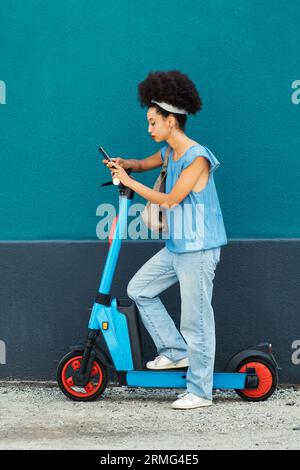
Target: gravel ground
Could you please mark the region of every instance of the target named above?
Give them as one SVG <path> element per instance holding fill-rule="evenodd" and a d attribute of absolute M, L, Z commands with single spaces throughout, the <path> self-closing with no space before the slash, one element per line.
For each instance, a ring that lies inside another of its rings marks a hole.
<path fill-rule="evenodd" d="M 174 449 L 179 450 L 194 449 L 300 449 L 300 387 L 292 386 L 280 387 L 267 402 L 252 403 L 241 400 L 233 391 L 215 391 L 213 406 L 205 409 L 183 410 L 173 410 L 170 405 L 182 390 L 142 389 L 125 387 L 109 386 L 97 401 L 88 403 L 72 402 L 61 393 L 54 382 L 1 382 L 0 387 L 0 449 L 88 449 L 123 450 L 140 449 L 157 450 Z"/>

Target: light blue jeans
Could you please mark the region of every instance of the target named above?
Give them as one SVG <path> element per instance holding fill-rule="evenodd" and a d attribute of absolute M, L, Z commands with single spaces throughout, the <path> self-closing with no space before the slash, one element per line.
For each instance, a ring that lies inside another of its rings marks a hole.
<path fill-rule="evenodd" d="M 193 252 L 179 253 L 172 253 L 165 246 L 144 264 L 129 282 L 127 289 L 128 296 L 135 301 L 141 316 L 142 322 L 152 338 L 157 348 L 157 354 L 165 356 L 174 362 L 186 357 L 189 359 L 189 367 L 187 373 L 187 391 L 206 399 L 212 399 L 213 377 L 215 354 L 215 326 L 213 309 L 211 304 L 216 266 L 220 260 L 221 247 Z M 158 296 L 162 292 L 178 281 L 180 286 L 181 306 L 180 333 L 177 329 L 172 319 Z"/>

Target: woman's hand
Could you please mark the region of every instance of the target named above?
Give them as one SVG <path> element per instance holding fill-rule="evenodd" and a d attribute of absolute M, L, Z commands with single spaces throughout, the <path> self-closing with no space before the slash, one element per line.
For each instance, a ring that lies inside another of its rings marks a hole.
<path fill-rule="evenodd" d="M 115 162 L 121 166 L 122 168 L 127 169 L 128 169 L 128 162 L 124 159 L 119 157 L 117 158 L 111 158 L 112 161 Z M 102 162 L 103 163 L 107 166 L 108 166 L 109 161 L 105 159 L 103 159 Z"/>
<path fill-rule="evenodd" d="M 112 178 L 112 179 L 117 178 L 119 179 L 121 183 L 125 186 L 129 186 L 128 185 L 132 179 L 127 173 L 124 168 L 121 167 L 121 165 L 115 162 L 113 164 L 109 162 L 107 165 L 111 170 Z"/>

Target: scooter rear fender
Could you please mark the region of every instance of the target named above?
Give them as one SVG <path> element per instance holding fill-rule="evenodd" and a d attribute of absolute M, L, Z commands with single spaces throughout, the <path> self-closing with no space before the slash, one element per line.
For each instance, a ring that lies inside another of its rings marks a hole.
<path fill-rule="evenodd" d="M 257 345 L 248 347 L 248 348 L 240 351 L 231 357 L 228 362 L 225 368 L 225 372 L 233 372 L 237 370 L 239 364 L 244 360 L 251 357 L 260 358 L 266 361 L 280 371 L 280 367 L 278 365 L 274 356 L 270 350 L 270 343 L 260 343 Z"/>

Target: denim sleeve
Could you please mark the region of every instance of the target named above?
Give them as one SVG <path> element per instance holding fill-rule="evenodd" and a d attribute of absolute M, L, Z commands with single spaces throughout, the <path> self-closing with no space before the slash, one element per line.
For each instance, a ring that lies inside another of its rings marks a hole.
<path fill-rule="evenodd" d="M 210 168 L 209 173 L 211 173 L 215 171 L 220 165 L 220 163 L 213 154 L 210 150 L 203 146 L 199 147 L 201 148 L 195 148 L 190 152 L 186 155 L 183 163 L 182 170 L 183 170 L 189 166 L 197 157 L 204 157 L 208 160 L 210 164 Z"/>

